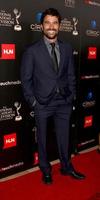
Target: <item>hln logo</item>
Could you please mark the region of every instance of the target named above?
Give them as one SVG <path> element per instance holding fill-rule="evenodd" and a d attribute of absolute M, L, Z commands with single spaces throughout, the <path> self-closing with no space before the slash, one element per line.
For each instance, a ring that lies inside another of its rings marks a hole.
<path fill-rule="evenodd" d="M 13 49 L 3 49 L 3 54 L 8 54 L 9 55 L 14 53 Z"/>
<path fill-rule="evenodd" d="M 15 44 L 1 44 L 0 47 L 0 59 L 4 60 L 11 59 L 15 59 Z"/>
<path fill-rule="evenodd" d="M 16 133 L 10 133 L 12 134 L 4 135 L 4 145 L 3 149 L 4 149 L 16 146 L 17 142 L 16 135 Z"/>
<path fill-rule="evenodd" d="M 95 47 L 89 47 L 88 50 L 88 59 L 96 59 L 97 55 L 97 48 Z"/>
<path fill-rule="evenodd" d="M 89 127 L 91 127 L 93 124 L 93 116 L 92 115 L 90 116 L 86 116 L 84 119 L 84 128 Z"/>

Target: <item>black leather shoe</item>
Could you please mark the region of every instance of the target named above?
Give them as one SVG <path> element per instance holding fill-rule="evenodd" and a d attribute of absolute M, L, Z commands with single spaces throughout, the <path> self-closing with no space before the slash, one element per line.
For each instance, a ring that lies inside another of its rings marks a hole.
<path fill-rule="evenodd" d="M 48 184 L 52 184 L 53 180 L 52 182 L 52 176 L 50 174 L 46 175 L 44 173 L 42 179 L 43 183 L 50 185 Z"/>
<path fill-rule="evenodd" d="M 81 174 L 80 172 L 76 172 L 74 169 L 70 171 L 65 170 L 61 169 L 60 172 L 61 170 L 61 174 L 66 176 L 67 175 L 71 176 L 76 179 L 81 180 L 81 179 L 85 179 L 85 175 Z"/>

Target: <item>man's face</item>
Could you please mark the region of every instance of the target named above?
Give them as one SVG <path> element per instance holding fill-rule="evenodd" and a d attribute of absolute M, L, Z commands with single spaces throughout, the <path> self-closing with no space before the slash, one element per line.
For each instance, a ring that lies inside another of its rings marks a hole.
<path fill-rule="evenodd" d="M 46 15 L 44 19 L 42 26 L 41 24 L 41 28 L 43 32 L 43 33 L 49 40 L 56 39 L 59 31 L 60 25 L 57 17 L 55 16 L 50 15 Z"/>

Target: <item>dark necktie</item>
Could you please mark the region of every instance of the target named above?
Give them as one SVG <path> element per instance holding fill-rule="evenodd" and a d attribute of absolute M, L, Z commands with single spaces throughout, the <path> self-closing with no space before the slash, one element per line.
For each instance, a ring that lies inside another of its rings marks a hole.
<path fill-rule="evenodd" d="M 58 71 L 58 65 L 57 56 L 55 50 L 55 43 L 51 43 L 52 50 L 51 51 L 51 56 L 53 61 L 54 69 L 57 73 Z"/>

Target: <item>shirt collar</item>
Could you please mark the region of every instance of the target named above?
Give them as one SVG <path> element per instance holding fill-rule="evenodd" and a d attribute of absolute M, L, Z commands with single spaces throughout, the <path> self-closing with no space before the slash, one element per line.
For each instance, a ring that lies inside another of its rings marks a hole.
<path fill-rule="evenodd" d="M 47 46 L 51 47 L 49 40 L 44 36 L 44 41 Z M 55 47 L 59 47 L 58 42 L 56 39 L 55 43 Z"/>

